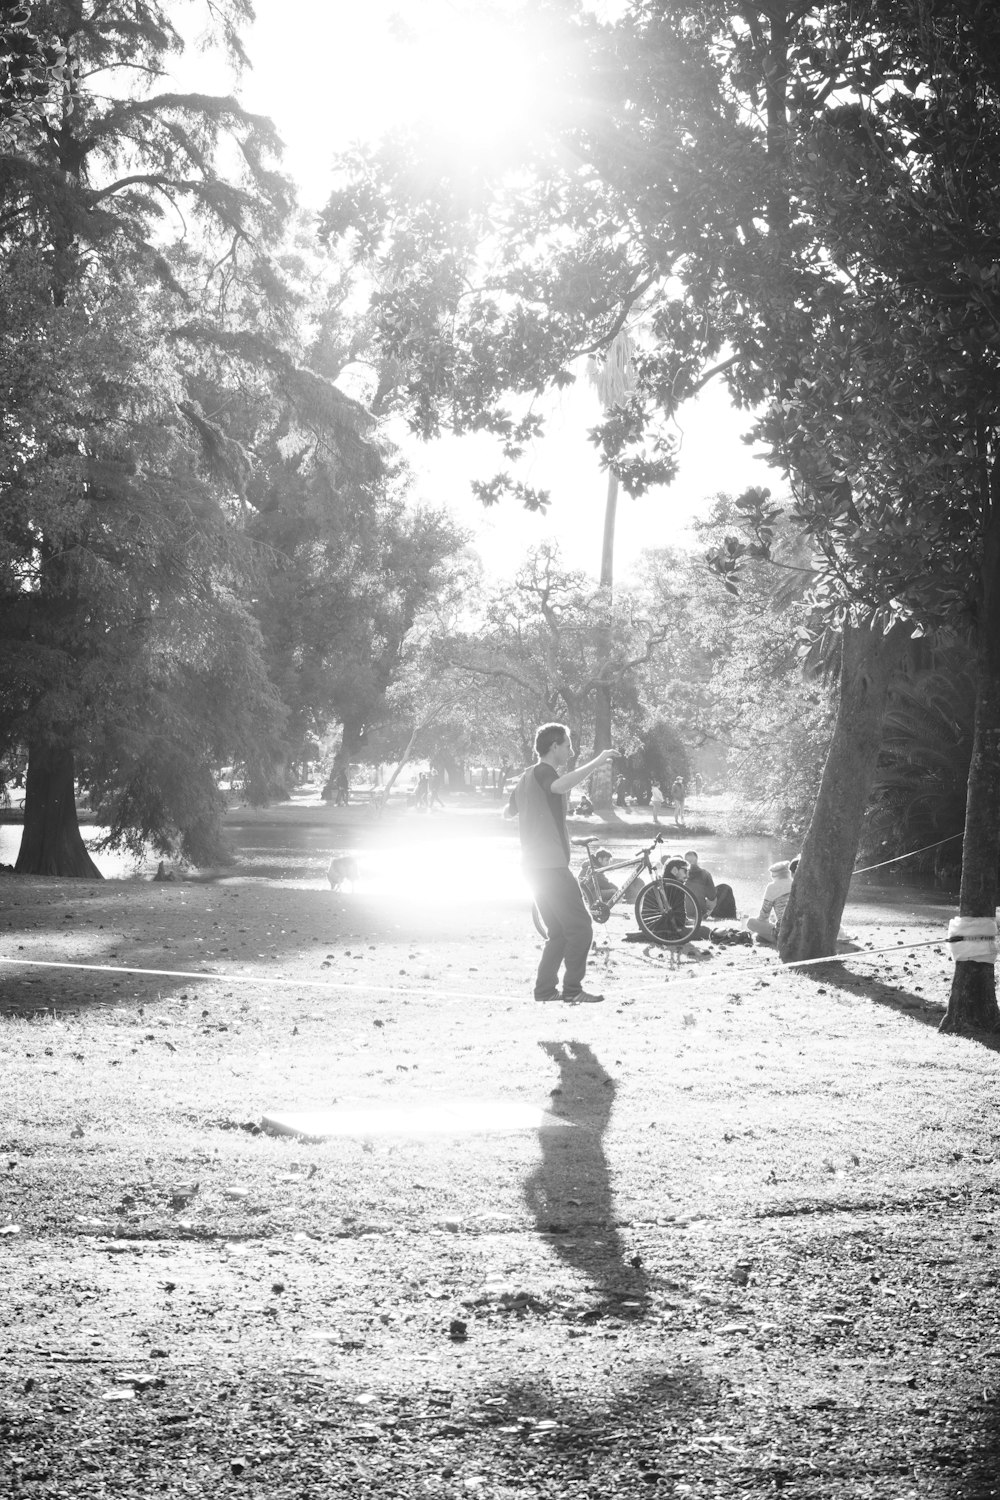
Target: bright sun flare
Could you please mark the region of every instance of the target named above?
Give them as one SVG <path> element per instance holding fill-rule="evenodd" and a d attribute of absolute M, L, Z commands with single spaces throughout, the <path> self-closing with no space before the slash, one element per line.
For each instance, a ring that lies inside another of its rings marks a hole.
<path fill-rule="evenodd" d="M 471 10 L 441 18 L 397 39 L 385 58 L 384 90 L 394 119 L 428 131 L 432 135 L 473 151 L 523 132 L 539 122 L 547 100 L 540 53 L 526 46 L 521 25 Z"/>

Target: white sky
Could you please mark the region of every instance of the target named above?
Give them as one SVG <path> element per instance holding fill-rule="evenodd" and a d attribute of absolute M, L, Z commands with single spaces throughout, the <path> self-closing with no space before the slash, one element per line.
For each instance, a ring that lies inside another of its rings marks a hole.
<path fill-rule="evenodd" d="M 455 133 L 470 149 L 508 128 L 524 128 L 541 93 L 551 88 L 550 74 L 532 77 L 532 60 L 509 48 L 503 28 L 485 28 L 486 0 L 256 0 L 257 21 L 247 41 L 253 68 L 240 89 L 246 107 L 272 117 L 286 146 L 286 168 L 297 182 L 305 205 L 320 208 L 330 188 L 332 156 L 355 140 L 369 140 L 403 119 L 425 114 L 432 128 Z M 483 437 L 423 444 L 410 439 L 406 453 L 417 476 L 417 497 L 447 505 L 461 524 L 474 529 L 488 573 L 509 576 L 530 546 L 555 535 L 569 564 L 598 573 L 607 479 L 585 434 L 600 415 L 596 396 L 583 380 L 552 398 L 546 436 L 521 463 L 515 476 L 552 494 L 547 515 L 528 514 L 510 499 L 487 511 L 470 495 L 470 479 L 488 479 L 506 465 L 496 445 Z M 642 548 L 681 541 L 685 524 L 719 491 L 738 493 L 749 484 L 773 484 L 775 477 L 740 440 L 748 416 L 733 411 L 722 389 L 710 390 L 681 414 L 681 473 L 672 485 L 636 500 L 620 497 L 616 533 L 616 577 L 623 581 Z M 398 17 L 403 17 L 410 40 L 399 37 Z"/>

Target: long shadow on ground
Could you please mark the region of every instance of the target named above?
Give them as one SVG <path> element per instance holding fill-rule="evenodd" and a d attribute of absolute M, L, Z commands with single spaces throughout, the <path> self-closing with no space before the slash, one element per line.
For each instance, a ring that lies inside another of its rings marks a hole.
<path fill-rule="evenodd" d="M 560 1067 L 559 1085 L 554 1095 L 559 1113 L 574 1123 L 574 1130 L 548 1129 L 539 1132 L 542 1156 L 540 1165 L 524 1184 L 524 1197 L 539 1232 L 551 1237 L 551 1246 L 563 1260 L 586 1275 L 590 1281 L 610 1291 L 625 1291 L 641 1299 L 645 1293 L 645 1276 L 628 1257 L 616 1227 L 611 1175 L 601 1141 L 612 1114 L 616 1085 L 588 1045 L 583 1043 L 548 1041 L 538 1044 Z"/>

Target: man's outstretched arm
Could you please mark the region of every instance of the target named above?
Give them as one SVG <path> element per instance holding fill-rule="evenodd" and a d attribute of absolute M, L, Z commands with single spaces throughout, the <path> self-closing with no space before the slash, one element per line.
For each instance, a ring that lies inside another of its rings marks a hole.
<path fill-rule="evenodd" d="M 614 749 L 608 749 L 601 752 L 591 760 L 571 771 L 567 771 L 551 782 L 550 790 L 559 794 L 568 792 L 585 780 L 597 769 L 608 762 L 620 757 L 620 752 Z"/>

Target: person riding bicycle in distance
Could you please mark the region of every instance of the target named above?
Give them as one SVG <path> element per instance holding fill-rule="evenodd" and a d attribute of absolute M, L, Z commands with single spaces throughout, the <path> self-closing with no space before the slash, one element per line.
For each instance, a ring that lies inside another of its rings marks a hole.
<path fill-rule="evenodd" d="M 504 810 L 504 817 L 518 819 L 523 869 L 548 935 L 542 951 L 535 982 L 534 997 L 537 1001 L 601 1002 L 604 996 L 585 992 L 583 984 L 594 929 L 578 883 L 570 869 L 570 844 L 565 822 L 567 794 L 620 753 L 609 748 L 570 772 L 567 768 L 573 751 L 569 729 L 561 723 L 548 723 L 537 728 L 534 745 L 537 762 L 521 775 Z M 563 972 L 561 994 L 558 987 L 560 968 Z"/>

